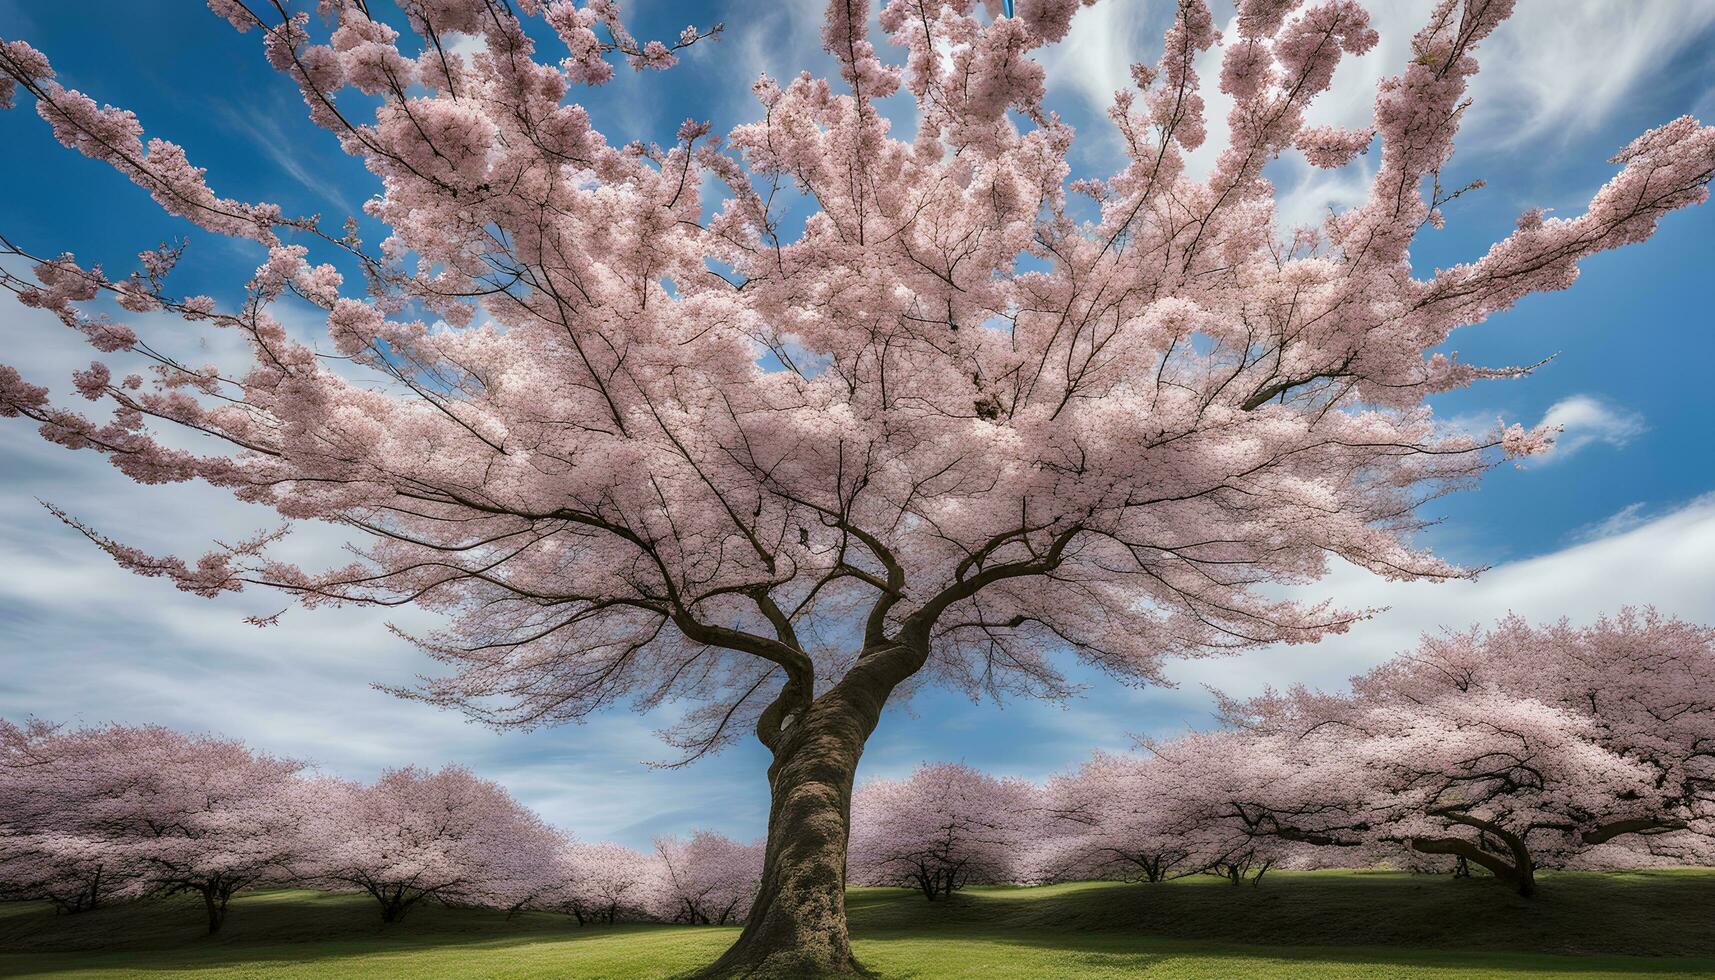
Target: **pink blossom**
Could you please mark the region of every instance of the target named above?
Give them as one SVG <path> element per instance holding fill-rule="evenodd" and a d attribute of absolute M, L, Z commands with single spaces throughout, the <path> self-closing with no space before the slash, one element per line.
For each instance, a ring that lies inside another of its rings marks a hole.
<path fill-rule="evenodd" d="M 1423 276 L 1408 251 L 1422 224 L 1456 217 L 1435 179 L 1451 158 L 1481 48 L 1513 4 L 1441 2 L 1376 94 L 1372 136 L 1305 126 L 1343 59 L 1377 43 L 1364 9 L 1349 0 L 1243 2 L 1236 37 L 1223 41 L 1205 0 L 1179 0 L 1158 59 L 1111 107 L 1126 158 L 1115 173 L 1073 180 L 1072 130 L 1045 108 L 1047 76 L 1033 53 L 1067 31 L 1082 5 L 1044 0 L 997 18 L 967 0 L 888 0 L 875 38 L 867 2 L 828 3 L 822 39 L 838 74 L 758 81 L 752 119 L 717 137 L 690 126 L 673 147 L 613 143 L 566 94 L 612 75 L 612 61 L 657 68 L 716 29 L 655 43 L 632 37 L 614 0 L 522 4 L 547 32 L 476 0 L 434 0 L 389 21 L 354 3 L 251 20 L 216 0 L 238 27 L 264 26 L 263 56 L 298 87 L 309 115 L 379 180 L 364 214 L 387 229 L 374 247 L 268 205 L 221 198 L 177 144 L 147 137 L 136 116 L 55 83 L 44 60 L 8 41 L 0 68 L 69 148 L 110 165 L 176 216 L 271 248 L 249 302 L 225 313 L 204 297 L 173 300 L 155 272 L 121 285 L 72 259 L 31 256 L 19 295 L 108 351 L 145 345 L 167 361 L 143 388 L 105 386 L 110 418 L 70 412 L 12 370 L 0 371 L 0 413 L 25 418 L 56 444 L 100 453 L 141 483 L 204 481 L 296 521 L 328 521 L 360 536 L 357 553 L 294 565 L 268 553 L 273 534 L 190 558 L 151 555 L 74 523 L 125 567 L 202 595 L 266 585 L 305 603 L 419 603 L 447 616 L 447 628 L 416 639 L 445 669 L 407 694 L 505 726 L 556 725 L 618 703 L 692 702 L 670 739 L 693 756 L 754 732 L 774 757 L 776 814 L 751 935 L 828 934 L 827 962 L 792 961 L 799 973 L 845 967 L 842 829 L 863 743 L 887 705 L 930 683 L 991 697 L 1069 695 L 1069 657 L 1129 682 L 1161 682 L 1166 658 L 1317 638 L 1346 629 L 1367 611 L 1279 599 L 1269 585 L 1318 579 L 1336 558 L 1396 579 L 1464 575 L 1416 545 L 1417 503 L 1543 440 L 1502 426 L 1475 435 L 1438 421 L 1425 401 L 1437 392 L 1527 370 L 1467 364 L 1445 352 L 1451 335 L 1538 292 L 1569 287 L 1586 257 L 1647 238 L 1670 211 L 1702 202 L 1715 171 L 1715 129 L 1681 118 L 1634 140 L 1582 214 L 1526 217 L 1484 255 Z M 1280 241 L 1267 162 L 1295 145 L 1317 164 L 1339 165 L 1373 141 L 1377 170 L 1364 201 Z M 171 353 L 179 334 L 112 323 L 85 306 L 111 293 L 242 339 L 252 363 L 225 375 Z M 1190 176 L 1186 156 L 1209 137 L 1196 64 L 1221 43 L 1230 137 L 1206 180 Z M 1297 859 L 1227 825 L 1197 846 L 1231 877 Z M 1496 702 L 1542 732 L 1558 766 L 1588 741 L 1563 706 Z M 288 334 L 266 303 L 288 287 L 328 309 L 325 343 Z M 444 59 L 435 33 L 481 33 L 488 55 Z M 904 139 L 876 103 L 901 91 L 916 113 Z M 794 955 L 746 940 L 734 954 L 746 968 Z M 1067 206 L 1069 186 L 1098 203 L 1088 222 Z M 1447 733 L 1467 728 L 1468 705 L 1436 717 Z M 333 256 L 364 269 L 362 284 L 340 280 Z M 781 211 L 786 198 L 813 202 L 801 224 Z M 813 827 L 821 849 L 783 851 Z M 535 51 L 550 30 L 566 52 Z"/>
<path fill-rule="evenodd" d="M 1018 881 L 1024 872 L 1023 847 L 1028 839 L 1032 789 L 1017 780 L 998 780 L 963 765 L 923 765 L 904 781 L 875 780 L 861 787 L 854 798 L 851 855 L 854 879 L 862 883 L 917 888 L 930 900 L 947 896 L 966 885 Z"/>
<path fill-rule="evenodd" d="M 66 910 L 81 911 L 112 899 L 154 893 L 194 892 L 204 899 L 210 933 L 220 929 L 232 894 L 257 885 L 291 881 L 306 853 L 301 810 L 293 794 L 299 763 L 255 754 L 237 742 L 185 735 L 158 727 L 63 729 L 37 723 L 20 728 L 0 720 L 0 895 L 51 899 Z"/>
<path fill-rule="evenodd" d="M 1343 166 L 1359 153 L 1365 151 L 1373 139 L 1374 132 L 1366 130 L 1351 130 L 1328 126 L 1320 126 L 1301 129 L 1294 140 L 1294 145 L 1304 153 L 1307 160 L 1314 166 L 1328 168 Z"/>

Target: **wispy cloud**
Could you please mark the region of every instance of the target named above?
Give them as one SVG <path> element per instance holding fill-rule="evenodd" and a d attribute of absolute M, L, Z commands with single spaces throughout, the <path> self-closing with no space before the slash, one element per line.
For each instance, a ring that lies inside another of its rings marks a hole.
<path fill-rule="evenodd" d="M 1478 57 L 1484 66 L 1471 85 L 1473 107 L 1463 121 L 1460 148 L 1466 154 L 1508 153 L 1523 145 L 1551 138 L 1560 143 L 1608 123 L 1632 95 L 1658 77 L 1678 55 L 1708 41 L 1715 28 L 1715 4 L 1704 0 L 1665 0 L 1617 5 L 1611 0 L 1522 0 L 1512 18 L 1483 45 Z M 1088 115 L 1080 132 L 1082 141 L 1099 140 L 1106 156 L 1118 157 L 1118 141 L 1103 116 L 1115 90 L 1129 86 L 1129 64 L 1158 59 L 1163 25 L 1159 5 L 1140 0 L 1107 0 L 1078 15 L 1068 39 L 1041 54 L 1052 92 L 1074 92 Z M 1360 128 L 1371 125 L 1376 86 L 1385 77 L 1400 73 L 1409 60 L 1411 38 L 1427 22 L 1435 0 L 1362 0 L 1382 40 L 1366 55 L 1343 58 L 1331 85 L 1306 115 L 1308 123 Z M 1343 208 L 1362 200 L 1374 165 L 1367 157 L 1333 173 L 1313 169 L 1296 153 L 1286 153 L 1274 167 L 1282 189 L 1278 212 L 1281 229 L 1319 221 L 1328 207 Z M 1197 60 L 1209 134 L 1206 142 L 1187 160 L 1190 175 L 1205 175 L 1226 140 L 1231 99 L 1219 91 L 1220 45 Z M 1223 26 L 1224 39 L 1235 37 L 1235 22 Z"/>
<path fill-rule="evenodd" d="M 1715 547 L 1715 495 L 1706 495 L 1660 516 L 1631 523 L 1641 508 L 1604 527 L 1592 526 L 1585 541 L 1542 556 L 1496 565 L 1474 580 L 1443 582 L 1390 582 L 1348 565 L 1322 580 L 1289 592 L 1305 600 L 1335 596 L 1344 608 L 1386 608 L 1374 618 L 1315 645 L 1259 651 L 1234 658 L 1185 662 L 1169 671 L 1175 679 L 1191 685 L 1205 683 L 1241 696 L 1299 682 L 1328 687 L 1415 645 L 1422 634 L 1492 622 L 1512 611 L 1539 622 L 1565 617 L 1582 624 L 1627 605 L 1653 605 L 1662 612 L 1697 622 L 1715 622 L 1715 591 L 1710 578 Z"/>
<path fill-rule="evenodd" d="M 1623 407 L 1612 405 L 1592 396 L 1579 394 L 1569 397 L 1555 403 L 1546 411 L 1538 426 L 1557 427 L 1560 431 L 1550 452 L 1532 458 L 1533 465 L 1543 465 L 1564 460 L 1592 445 L 1602 444 L 1615 448 L 1623 448 L 1633 439 L 1648 430 L 1641 414 Z"/>
<path fill-rule="evenodd" d="M 241 134 L 267 157 L 271 163 L 305 188 L 337 208 L 339 219 L 360 214 L 360 207 L 347 190 L 327 174 L 313 169 L 303 151 L 303 143 L 299 136 L 289 133 L 279 121 L 279 113 L 298 111 L 300 107 L 285 104 L 285 100 L 276 98 L 272 107 L 261 111 L 239 111 L 227 102 L 216 102 L 217 112 L 222 122 L 231 129 Z M 333 138 L 328 136 L 328 145 L 333 145 Z"/>
<path fill-rule="evenodd" d="M 1662 73 L 1680 53 L 1708 45 L 1715 22 L 1715 5 L 1703 0 L 1657 0 L 1620 4 L 1607 0 L 1523 0 L 1509 22 L 1484 47 L 1485 70 L 1472 87 L 1476 110 L 1470 125 L 1497 151 L 1559 134 L 1562 141 L 1602 125 L 1645 83 Z"/>
<path fill-rule="evenodd" d="M 1641 500 L 1629 504 L 1599 521 L 1580 526 L 1569 533 L 1568 538 L 1575 542 L 1586 542 L 1614 536 L 1641 526 L 1646 522 L 1645 512 L 1647 504 Z"/>

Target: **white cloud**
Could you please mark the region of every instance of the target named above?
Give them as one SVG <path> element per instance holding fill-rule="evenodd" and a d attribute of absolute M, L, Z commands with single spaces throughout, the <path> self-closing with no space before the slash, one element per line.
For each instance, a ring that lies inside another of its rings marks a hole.
<path fill-rule="evenodd" d="M 1627 98 L 1655 78 L 1676 55 L 1706 40 L 1715 23 L 1715 4 L 1704 0 L 1651 0 L 1647 3 L 1616 3 L 1611 0 L 1521 0 L 1513 16 L 1480 47 L 1481 70 L 1471 83 L 1472 108 L 1462 123 L 1460 147 L 1468 155 L 1507 152 L 1557 136 L 1561 143 L 1602 126 L 1624 107 Z M 1039 55 L 1047 71 L 1050 92 L 1074 92 L 1092 118 L 1081 127 L 1082 140 L 1099 139 L 1106 155 L 1117 157 L 1119 143 L 1104 115 L 1115 89 L 1128 87 L 1130 63 L 1156 63 L 1161 51 L 1162 6 L 1141 0 L 1106 0 L 1079 14 L 1067 39 Z M 1435 0 L 1364 0 L 1381 41 L 1365 55 L 1343 57 L 1330 89 L 1307 112 L 1307 123 L 1359 128 L 1370 126 L 1377 83 L 1406 66 L 1413 35 L 1426 23 Z M 1334 174 L 1312 169 L 1297 153 L 1286 153 L 1276 165 L 1281 228 L 1317 222 L 1328 207 L 1345 208 L 1361 200 L 1368 186 L 1367 157 Z M 1197 60 L 1209 134 L 1206 143 L 1188 157 L 1188 173 L 1204 175 L 1225 143 L 1231 99 L 1219 91 L 1219 45 Z M 1235 23 L 1223 26 L 1224 41 L 1235 37 Z M 1665 120 L 1639 120 L 1638 131 Z"/>
<path fill-rule="evenodd" d="M 1655 0 L 1621 3 L 1610 0 L 1522 0 L 1510 21 L 1483 48 L 1484 71 L 1472 86 L 1477 109 L 1470 124 L 1498 149 L 1535 141 L 1557 131 L 1567 136 L 1594 129 L 1624 105 L 1626 98 L 1662 70 L 1681 52 L 1707 42 L 1707 33 L 1715 24 L 1715 5 L 1703 0 Z"/>
<path fill-rule="evenodd" d="M 1520 0 L 1512 16 L 1479 47 L 1478 59 L 1482 67 L 1471 83 L 1472 109 L 1461 126 L 1464 138 L 1494 152 L 1559 131 L 1571 135 L 1596 128 L 1623 106 L 1625 98 L 1664 69 L 1677 54 L 1703 41 L 1715 22 L 1715 5 L 1703 0 L 1650 0 L 1646 3 L 1616 3 L 1611 0 Z M 1357 127 L 1369 123 L 1377 82 L 1400 71 L 1407 62 L 1412 36 L 1426 23 L 1435 0 L 1364 0 L 1381 41 L 1365 56 L 1343 59 L 1330 91 L 1320 98 L 1310 114 L 1310 122 Z"/>
<path fill-rule="evenodd" d="M 123 571 L 92 545 L 42 511 L 33 498 L 51 499 L 111 534 L 148 548 L 188 552 L 207 540 L 279 520 L 207 486 L 137 487 L 95 457 L 47 445 L 26 425 L 4 419 L 0 435 L 0 614 L 0 717 L 37 716 L 57 721 L 149 723 L 236 736 L 263 750 L 308 760 L 337 775 L 370 779 L 386 767 L 459 763 L 500 782 L 549 820 L 587 837 L 645 845 L 654 834 L 705 826 L 739 836 L 756 836 L 764 827 L 763 764 L 742 750 L 685 771 L 652 771 L 641 763 L 671 757 L 652 732 L 665 720 L 615 711 L 581 726 L 531 733 L 497 733 L 467 722 L 460 714 L 401 700 L 371 685 L 407 685 L 436 665 L 384 627 L 390 621 L 409 629 L 433 628 L 435 617 L 413 609 L 290 609 L 275 627 L 260 630 L 241 621 L 246 614 L 270 615 L 288 604 L 274 593 L 245 593 L 206 601 Z M 335 538 L 325 534 L 319 547 L 289 538 L 286 558 L 325 562 Z"/>
<path fill-rule="evenodd" d="M 1104 0 L 1092 8 L 1079 11 L 1066 38 L 1036 55 L 1046 70 L 1049 92 L 1075 92 L 1101 120 L 1116 90 L 1131 88 L 1130 65 L 1140 62 L 1152 64 L 1159 58 L 1163 20 L 1156 12 L 1159 6 L 1146 0 Z"/>
<path fill-rule="evenodd" d="M 1283 233 L 1302 226 L 1320 227 L 1330 208 L 1341 211 L 1362 203 L 1368 196 L 1375 172 L 1373 155 L 1364 154 L 1346 166 L 1330 170 L 1311 167 L 1301 161 L 1284 168 L 1295 178 L 1290 184 L 1277 179 L 1276 228 Z"/>
<path fill-rule="evenodd" d="M 730 96 L 730 107 L 747 119 L 755 117 L 761 112 L 749 88 L 760 74 L 766 73 L 783 84 L 803 70 L 832 70 L 832 61 L 822 53 L 821 40 L 823 5 L 811 3 L 770 3 L 727 18 L 723 35 L 718 43 L 694 45 L 683 56 L 694 59 L 712 59 L 721 66 Z"/>
<path fill-rule="evenodd" d="M 1576 528 L 1568 534 L 1568 539 L 1577 542 L 1587 542 L 1619 534 L 1643 525 L 1647 519 L 1644 514 L 1647 504 L 1641 500 L 1629 504 L 1601 520 Z"/>
<path fill-rule="evenodd" d="M 1585 448 L 1598 443 L 1622 449 L 1633 439 L 1647 430 L 1643 417 L 1634 411 L 1606 403 L 1589 395 L 1573 395 L 1551 405 L 1537 425 L 1557 427 L 1560 431 L 1550 452 L 1531 458 L 1535 466 L 1566 459 Z"/>
<path fill-rule="evenodd" d="M 1421 634 L 1490 623 L 1513 611 L 1535 621 L 1569 620 L 1583 624 L 1628 605 L 1652 605 L 1664 613 L 1697 622 L 1715 623 L 1715 493 L 1652 520 L 1542 556 L 1496 565 L 1476 579 L 1447 582 L 1389 582 L 1351 566 L 1340 567 L 1323 580 L 1291 591 L 1308 601 L 1333 596 L 1344 608 L 1388 608 L 1372 619 L 1354 626 L 1350 632 L 1309 646 L 1275 648 L 1230 658 L 1184 662 L 1170 669 L 1175 680 L 1191 685 L 1206 683 L 1238 695 L 1257 693 L 1266 685 L 1285 686 L 1298 682 L 1336 688 L 1352 675 L 1416 645 Z"/>
<path fill-rule="evenodd" d="M 442 41 L 442 48 L 450 54 L 457 54 L 462 56 L 468 64 L 478 53 L 486 52 L 488 48 L 486 36 L 482 35 L 471 35 L 454 32 L 447 32 Z"/>

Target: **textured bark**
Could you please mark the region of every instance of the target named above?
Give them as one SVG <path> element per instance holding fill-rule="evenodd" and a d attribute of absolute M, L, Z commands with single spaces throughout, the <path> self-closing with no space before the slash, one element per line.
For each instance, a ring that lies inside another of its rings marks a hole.
<path fill-rule="evenodd" d="M 898 682 L 922 665 L 922 656 L 896 647 L 869 651 L 836 686 L 812 702 L 798 697 L 791 685 L 764 715 L 757 734 L 775 753 L 769 771 L 771 806 L 762 883 L 739 939 L 716 963 L 700 974 L 705 977 L 811 977 L 862 973 L 851 951 L 845 915 L 845 895 L 852 792 L 858 761 L 888 696 Z"/>

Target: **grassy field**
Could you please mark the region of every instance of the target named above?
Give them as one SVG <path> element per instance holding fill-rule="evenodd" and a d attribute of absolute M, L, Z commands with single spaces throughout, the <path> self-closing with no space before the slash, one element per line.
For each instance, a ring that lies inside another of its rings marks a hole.
<path fill-rule="evenodd" d="M 988 978 L 1092 977 L 1213 978 L 1280 976 L 1311 978 L 1562 978 L 1715 976 L 1715 871 L 1543 875 L 1541 896 L 1526 902 L 1487 881 L 1381 873 L 1274 873 L 1258 888 L 1199 879 L 1147 887 L 1090 883 L 1023 889 L 977 889 L 933 905 L 912 892 L 876 889 L 853 890 L 850 913 L 857 953 L 867 967 L 885 978 L 977 977 Z M 66 978 L 181 975 L 216 977 L 669 977 L 709 962 L 733 939 L 735 928 L 656 926 L 578 927 L 566 917 L 424 907 L 386 928 L 367 897 L 289 891 L 237 898 L 221 936 L 202 937 L 200 905 L 166 900 L 61 917 L 37 903 L 0 905 L 0 975 Z"/>

